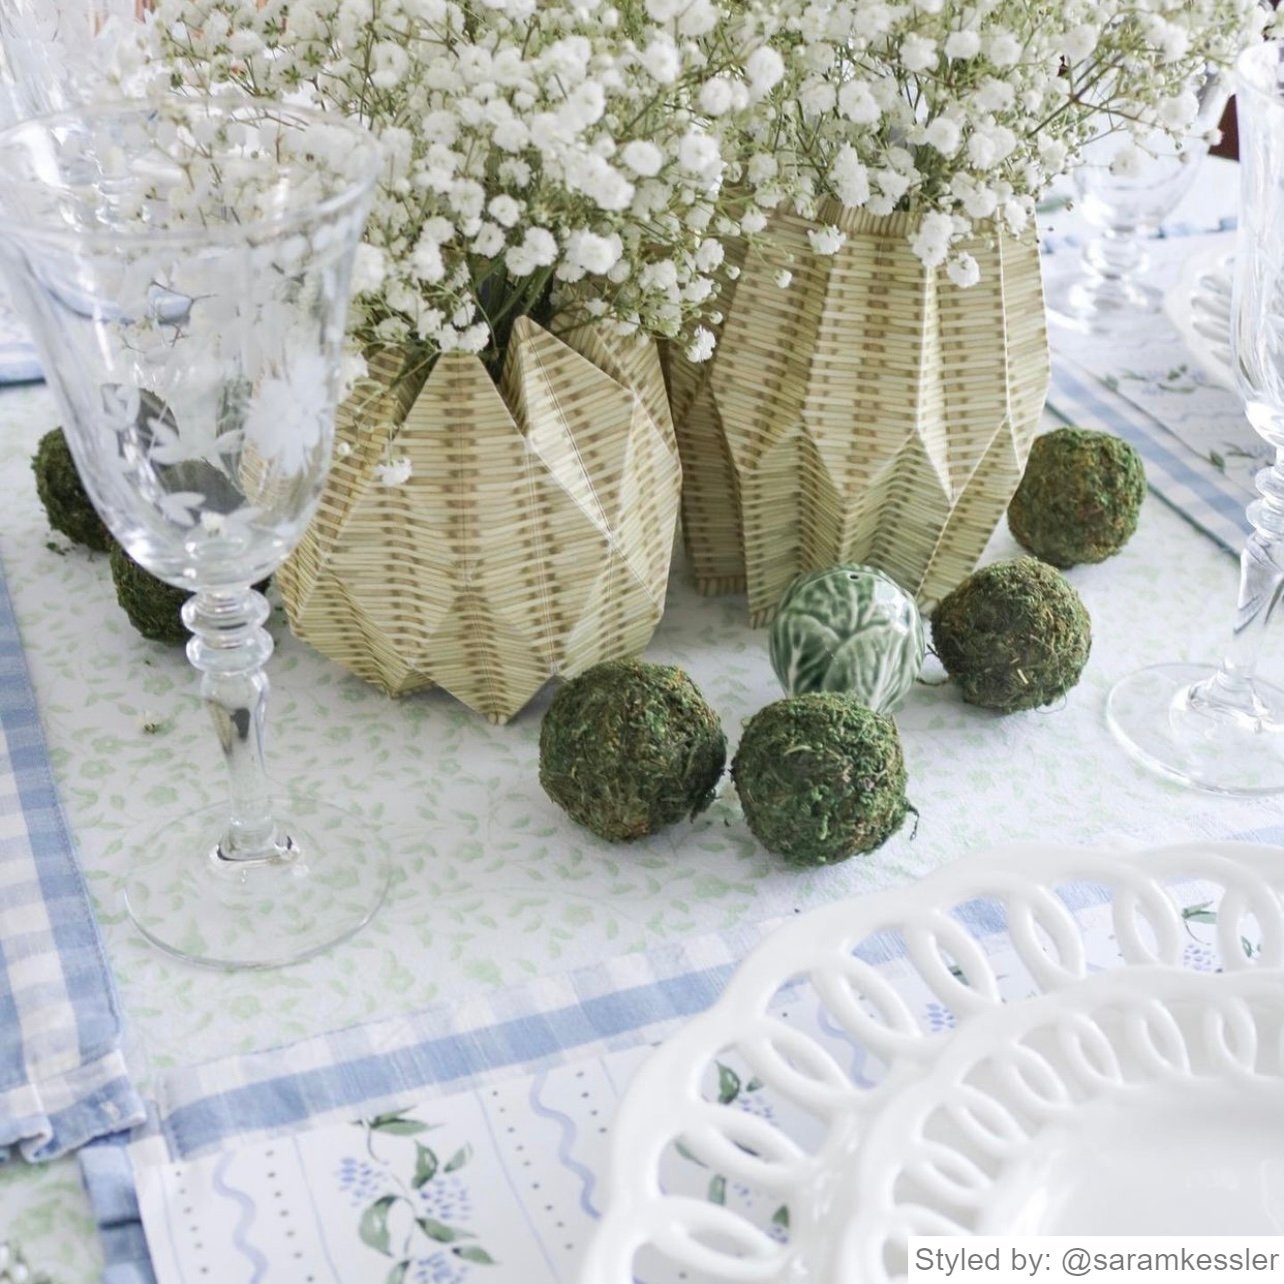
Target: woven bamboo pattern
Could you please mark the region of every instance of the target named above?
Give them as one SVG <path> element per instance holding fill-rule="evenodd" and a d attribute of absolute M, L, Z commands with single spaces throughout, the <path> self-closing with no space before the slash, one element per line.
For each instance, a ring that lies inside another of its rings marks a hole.
<path fill-rule="evenodd" d="M 338 412 L 338 434 L 351 453 L 337 457 L 315 519 L 276 579 L 294 632 L 324 654 L 396 696 L 437 684 L 493 721 L 508 721 L 555 675 L 572 676 L 600 661 L 642 651 L 662 614 L 678 514 L 681 472 L 658 355 L 652 343 L 616 340 L 587 327 L 559 338 L 524 317 L 516 324 L 498 387 L 479 359 L 461 354 L 442 355 L 426 378 L 396 380 L 403 362 L 397 353 L 382 353 L 370 361 L 370 374 Z M 389 455 L 411 459 L 412 477 L 399 487 L 381 484 L 374 470 Z"/>
<path fill-rule="evenodd" d="M 752 622 L 766 624 L 797 574 L 850 560 L 881 568 L 926 605 L 938 600 L 971 571 L 1019 483 L 1046 396 L 1050 371 L 1037 244 L 1005 235 L 971 247 L 982 272 L 980 284 L 961 290 L 941 271 L 926 271 L 910 250 L 911 215 L 876 217 L 832 204 L 811 221 L 778 214 L 770 231 L 783 252 L 740 254 L 741 273 L 726 299 L 726 318 L 712 362 L 697 366 L 671 350 L 667 370 L 684 472 L 683 529 L 699 590 L 708 594 L 747 590 Z M 824 224 L 838 225 L 848 240 L 836 257 L 813 254 L 805 233 Z M 775 278 L 785 262 L 793 273 L 792 285 L 781 289 Z"/>

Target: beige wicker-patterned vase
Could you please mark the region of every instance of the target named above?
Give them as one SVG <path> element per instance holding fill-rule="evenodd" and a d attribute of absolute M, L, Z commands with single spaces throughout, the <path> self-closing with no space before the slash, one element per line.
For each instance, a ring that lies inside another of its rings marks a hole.
<path fill-rule="evenodd" d="M 338 411 L 339 436 L 352 450 L 337 457 L 318 514 L 277 578 L 293 630 L 318 650 L 396 696 L 436 684 L 495 721 L 508 721 L 555 673 L 570 677 L 597 662 L 642 651 L 661 617 L 676 527 L 681 474 L 658 355 L 653 344 L 615 340 L 589 328 L 558 338 L 524 317 L 515 327 L 498 387 L 478 358 L 457 354 L 440 357 L 426 380 L 393 382 L 402 364 L 391 352 L 371 361 L 371 374 Z M 382 485 L 375 468 L 390 455 L 411 460 L 412 478 L 402 485 Z"/>
<path fill-rule="evenodd" d="M 684 472 L 683 525 L 688 554 L 702 593 L 747 591 L 752 622 L 766 623 L 796 574 L 841 562 L 858 560 L 882 569 L 928 604 L 942 596 L 971 571 L 1018 484 L 1048 389 L 1049 358 L 1036 242 L 1004 236 L 972 249 L 982 271 L 981 283 L 964 290 L 921 266 L 908 245 L 909 215 L 880 218 L 832 205 L 813 222 L 779 215 L 772 230 L 789 259 L 793 282 L 784 289 L 776 282 L 784 256 L 743 256 L 714 359 L 700 366 L 669 353 L 670 390 Z M 836 224 L 848 235 L 845 247 L 833 258 L 813 254 L 805 234 L 819 224 Z"/>

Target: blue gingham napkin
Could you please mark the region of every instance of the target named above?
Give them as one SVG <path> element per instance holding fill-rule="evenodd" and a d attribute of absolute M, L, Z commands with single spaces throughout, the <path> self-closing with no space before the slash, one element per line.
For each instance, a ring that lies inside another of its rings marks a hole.
<path fill-rule="evenodd" d="M 145 1116 L 142 1102 L 130 1082 L 120 1048 L 121 1027 L 117 999 L 90 902 L 54 786 L 21 643 L 4 579 L 0 568 L 0 1155 L 18 1153 L 28 1160 L 52 1159 L 100 1136 L 139 1123 Z"/>

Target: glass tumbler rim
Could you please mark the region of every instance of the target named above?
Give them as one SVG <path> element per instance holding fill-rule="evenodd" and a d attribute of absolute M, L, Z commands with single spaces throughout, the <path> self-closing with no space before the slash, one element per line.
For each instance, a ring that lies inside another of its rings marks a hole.
<path fill-rule="evenodd" d="M 299 121 L 344 130 L 364 156 L 364 165 L 335 192 L 312 205 L 228 223 L 159 228 L 149 224 L 121 225 L 108 229 L 37 227 L 0 209 L 0 237 L 27 244 L 116 247 L 128 244 L 178 246 L 242 245 L 264 236 L 282 236 L 298 225 L 327 220 L 364 200 L 378 177 L 383 155 L 377 139 L 362 122 L 337 112 L 273 99 L 222 95 L 168 95 L 161 99 L 115 98 L 65 110 L 28 117 L 0 130 L 0 159 L 27 134 L 48 134 L 59 127 L 101 119 L 112 114 L 134 114 L 143 119 L 169 108 L 200 110 L 234 120 L 239 116 L 269 117 L 276 112 Z M 289 174 L 291 165 L 278 165 L 278 172 Z"/>
<path fill-rule="evenodd" d="M 1233 68 L 1233 80 L 1236 93 L 1255 98 L 1265 104 L 1284 108 L 1284 82 L 1273 79 L 1269 88 L 1262 82 L 1261 71 L 1270 66 L 1284 66 L 1284 37 L 1254 43 L 1242 50 L 1236 57 Z"/>

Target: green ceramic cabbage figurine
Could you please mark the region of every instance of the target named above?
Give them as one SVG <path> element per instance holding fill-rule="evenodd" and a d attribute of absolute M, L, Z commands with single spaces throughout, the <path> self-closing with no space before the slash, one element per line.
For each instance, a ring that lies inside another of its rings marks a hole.
<path fill-rule="evenodd" d="M 786 593 L 770 629 L 769 644 L 772 665 L 787 695 L 822 691 L 846 693 L 877 713 L 893 711 L 915 683 L 925 656 L 925 636 L 920 614 L 912 597 L 883 572 L 862 565 L 842 565 L 801 576 Z"/>

